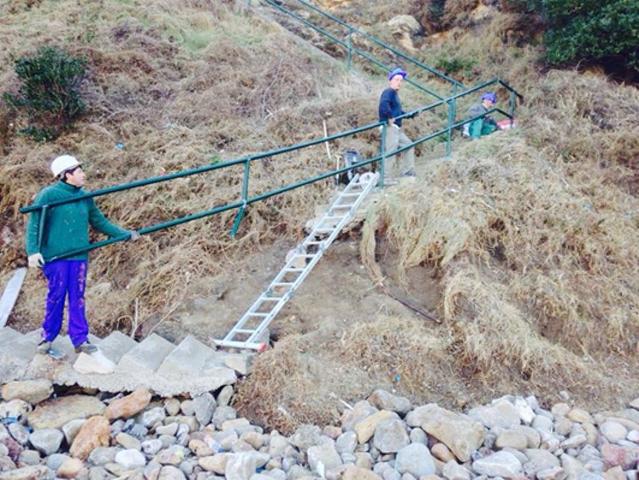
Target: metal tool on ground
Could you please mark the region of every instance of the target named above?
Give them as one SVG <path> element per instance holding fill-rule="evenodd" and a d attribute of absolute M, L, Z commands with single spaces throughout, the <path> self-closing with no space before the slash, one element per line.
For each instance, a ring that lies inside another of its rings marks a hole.
<path fill-rule="evenodd" d="M 340 191 L 330 207 L 315 225 L 309 235 L 295 248 L 283 267 L 266 289 L 250 307 L 226 336 L 222 339 L 214 342 L 221 347 L 248 349 L 262 351 L 269 345 L 264 337 L 270 323 L 289 300 L 341 231 L 349 222 L 360 205 L 378 182 L 379 174 L 369 172 L 362 174 L 355 174 L 344 190 Z"/>

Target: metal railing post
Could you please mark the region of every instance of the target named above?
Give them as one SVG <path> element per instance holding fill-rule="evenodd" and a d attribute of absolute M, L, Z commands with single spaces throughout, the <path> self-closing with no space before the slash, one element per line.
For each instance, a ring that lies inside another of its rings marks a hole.
<path fill-rule="evenodd" d="M 511 121 L 514 116 L 514 114 L 516 106 L 516 93 L 512 90 L 510 91 L 509 104 L 509 113 L 511 116 Z"/>
<path fill-rule="evenodd" d="M 380 168 L 380 177 L 378 185 L 383 188 L 384 186 L 386 155 L 386 133 L 388 128 L 387 123 L 383 123 L 380 130 L 381 130 L 380 153 L 381 157 Z"/>
<path fill-rule="evenodd" d="M 243 204 L 239 209 L 236 215 L 231 232 L 231 237 L 235 238 L 241 222 L 245 213 L 246 208 L 248 199 L 248 193 L 250 170 L 250 158 L 245 159 L 244 167 L 242 189 L 242 200 Z"/>
<path fill-rule="evenodd" d="M 347 54 L 347 69 L 350 71 L 352 67 L 352 35 L 353 31 L 349 29 L 349 32 L 347 36 L 347 47 L 348 45 Z"/>

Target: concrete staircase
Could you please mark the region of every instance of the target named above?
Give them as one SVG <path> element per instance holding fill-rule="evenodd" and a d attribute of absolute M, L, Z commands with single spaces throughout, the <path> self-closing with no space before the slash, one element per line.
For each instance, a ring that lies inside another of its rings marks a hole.
<path fill-rule="evenodd" d="M 76 355 L 68 336 L 59 336 L 53 346 L 67 355 L 64 360 L 54 360 L 50 356 L 36 353 L 36 347 L 40 337 L 38 330 L 23 335 L 10 327 L 0 328 L 0 384 L 15 380 L 38 378 L 47 378 L 57 385 L 76 385 L 111 392 L 130 391 L 145 386 L 159 395 L 168 396 L 188 393 L 197 394 L 218 389 L 222 386 L 235 383 L 238 375 L 247 375 L 254 353 L 228 353 L 211 348 L 189 335 L 178 346 L 156 334 L 152 334 L 139 343 L 116 330 L 104 339 L 90 337 L 91 342 L 97 345 L 102 355 L 116 366 L 113 372 L 106 374 L 82 374 L 73 368 L 75 362 L 91 362 L 96 356 L 90 357 L 85 354 Z"/>

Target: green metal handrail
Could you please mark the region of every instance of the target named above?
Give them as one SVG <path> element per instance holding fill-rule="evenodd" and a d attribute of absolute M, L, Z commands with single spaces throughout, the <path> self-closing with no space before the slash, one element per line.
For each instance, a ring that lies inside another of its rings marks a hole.
<path fill-rule="evenodd" d="M 370 54 L 352 46 L 349 36 L 349 42 L 345 42 L 324 29 L 314 24 L 308 20 L 283 7 L 272 0 L 264 0 L 274 8 L 279 10 L 296 19 L 318 32 L 324 35 L 342 47 L 347 50 L 348 57 L 347 61 L 350 64 L 352 54 L 354 53 L 372 63 L 385 71 L 389 71 L 392 67 L 380 61 Z M 404 82 L 406 82 L 424 93 L 426 93 L 440 100 L 444 98 L 440 94 L 417 82 L 407 77 Z"/>
<path fill-rule="evenodd" d="M 524 98 L 501 79 L 495 78 L 450 97 L 408 112 L 398 118 L 403 118 L 447 104 L 450 108 L 458 98 L 471 94 L 493 84 L 500 84 L 510 92 L 509 107 L 508 112 L 498 108 L 494 108 L 483 114 L 457 122 L 450 115 L 446 127 L 420 138 L 406 146 L 390 152 L 385 152 L 384 143 L 386 122 L 378 122 L 328 136 L 273 150 L 261 152 L 237 159 L 185 170 L 166 175 L 153 177 L 93 191 L 72 198 L 54 201 L 40 205 L 32 205 L 19 209 L 23 213 L 41 210 L 40 226 L 38 243 L 41 242 L 47 210 L 59 205 L 167 181 L 239 165 L 244 165 L 241 199 L 224 205 L 139 229 L 138 232 L 143 235 L 231 210 L 237 209 L 238 213 L 232 227 L 232 236 L 236 233 L 248 205 L 331 177 L 358 167 L 380 162 L 382 182 L 386 158 L 403 152 L 417 145 L 442 135 L 448 135 L 448 144 L 453 130 L 464 124 L 475 120 L 495 111 L 512 119 L 516 105 L 516 98 Z M 348 167 L 337 169 L 251 197 L 247 194 L 250 174 L 250 163 L 256 161 L 320 144 L 380 127 L 383 129 L 380 155 Z M 129 234 L 92 243 L 85 247 L 64 253 L 50 260 L 67 257 L 129 239 Z"/>
<path fill-rule="evenodd" d="M 405 60 L 422 69 L 455 86 L 464 87 L 462 83 L 456 80 L 442 72 L 421 62 L 386 43 L 376 37 L 345 22 L 344 21 L 304 0 L 293 0 L 307 8 L 323 16 L 348 29 L 349 34 L 356 33 Z M 272 0 L 264 0 L 271 5 L 278 5 Z"/>

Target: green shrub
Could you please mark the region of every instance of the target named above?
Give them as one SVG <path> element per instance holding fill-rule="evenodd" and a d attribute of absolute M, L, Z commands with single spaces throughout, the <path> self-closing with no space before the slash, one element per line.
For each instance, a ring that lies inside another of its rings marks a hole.
<path fill-rule="evenodd" d="M 441 56 L 435 60 L 435 67 L 439 70 L 444 71 L 447 75 L 458 74 L 465 77 L 469 76 L 472 72 L 473 67 L 475 67 L 477 63 L 475 60 L 471 59 L 453 56 Z"/>
<path fill-rule="evenodd" d="M 542 15 L 545 25 L 544 41 L 546 48 L 546 59 L 548 64 L 553 66 L 584 65 L 602 65 L 609 73 L 639 81 L 639 2 L 635 0 L 506 0 L 507 5 L 513 10 L 528 14 L 535 12 Z"/>
<path fill-rule="evenodd" d="M 29 124 L 19 132 L 40 141 L 53 140 L 78 117 L 86 108 L 80 93 L 80 86 L 86 75 L 86 60 L 73 57 L 62 50 L 52 47 L 43 47 L 35 55 L 22 57 L 15 61 L 15 71 L 21 83 L 17 94 L 4 93 L 3 98 L 9 106 L 26 115 Z"/>

